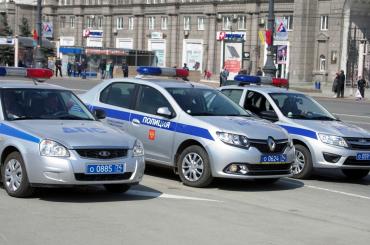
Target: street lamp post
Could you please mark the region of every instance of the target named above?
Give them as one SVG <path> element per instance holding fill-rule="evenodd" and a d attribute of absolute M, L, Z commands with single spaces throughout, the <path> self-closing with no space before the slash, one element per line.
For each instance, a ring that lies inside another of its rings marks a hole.
<path fill-rule="evenodd" d="M 42 0 L 37 0 L 37 19 L 36 28 L 38 36 L 36 49 L 35 52 L 35 67 L 38 68 L 43 68 L 45 63 L 45 58 L 41 48 L 42 48 L 42 13 L 41 4 Z"/>
<path fill-rule="evenodd" d="M 275 77 L 276 71 L 275 63 L 274 62 L 273 57 L 274 59 L 273 50 L 273 46 L 274 28 L 274 24 L 275 20 L 274 13 L 274 0 L 269 0 L 269 8 L 268 25 L 268 29 L 270 32 L 271 36 L 271 40 L 269 44 L 268 43 L 267 53 L 267 57 L 265 65 L 263 68 L 263 70 L 266 76 L 271 77 Z"/>

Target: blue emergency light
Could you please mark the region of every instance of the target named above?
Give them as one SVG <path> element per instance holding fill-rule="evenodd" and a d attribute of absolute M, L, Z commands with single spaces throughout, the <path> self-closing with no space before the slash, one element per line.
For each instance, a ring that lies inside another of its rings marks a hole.
<path fill-rule="evenodd" d="M 240 85 L 245 84 L 261 84 L 261 78 L 258 76 L 253 76 L 241 74 L 237 75 L 234 78 L 235 81 L 239 82 Z"/>
<path fill-rule="evenodd" d="M 160 76 L 179 77 L 184 77 L 184 78 L 189 76 L 189 71 L 185 69 L 170 68 L 156 67 L 142 66 L 137 68 L 137 72 L 142 75 Z"/>

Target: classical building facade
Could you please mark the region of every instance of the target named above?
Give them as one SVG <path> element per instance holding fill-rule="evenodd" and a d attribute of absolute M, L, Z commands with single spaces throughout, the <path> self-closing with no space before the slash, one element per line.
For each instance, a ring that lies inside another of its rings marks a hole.
<path fill-rule="evenodd" d="M 234 73 L 243 68 L 254 75 L 258 67 L 263 67 L 265 60 L 265 40 L 264 32 L 267 22 L 268 0 L 43 0 L 43 20 L 53 24 L 53 39 L 63 46 L 85 46 L 104 48 L 134 49 L 151 50 L 156 52 L 158 66 L 181 66 L 186 62 L 190 69 L 197 69 L 202 73 L 206 68 L 216 75 L 225 66 Z M 289 78 L 292 83 L 310 84 L 315 81 L 331 83 L 336 72 L 343 69 L 351 80 L 362 74 L 369 78 L 370 60 L 369 56 L 370 22 L 370 0 L 275 0 L 276 29 L 284 36 L 279 36 L 274 43 L 276 47 L 278 76 Z M 23 15 L 29 15 L 30 20 L 34 21 L 34 7 L 27 7 L 23 4 L 14 4 L 12 23 L 17 27 L 16 19 Z"/>

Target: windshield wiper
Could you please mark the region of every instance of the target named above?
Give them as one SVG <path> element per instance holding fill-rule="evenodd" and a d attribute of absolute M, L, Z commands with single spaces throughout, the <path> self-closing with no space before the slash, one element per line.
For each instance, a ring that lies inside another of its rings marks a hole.
<path fill-rule="evenodd" d="M 195 116 L 220 116 L 215 114 L 205 112 L 203 113 L 190 113 L 190 115 Z"/>
<path fill-rule="evenodd" d="M 71 120 L 87 120 L 91 121 L 95 119 L 88 118 L 84 118 L 72 115 L 61 115 L 63 116 L 59 116 L 52 119 L 56 119 Z"/>
<path fill-rule="evenodd" d="M 20 116 L 22 117 L 13 118 L 9 118 L 10 121 L 25 120 L 33 120 L 42 119 L 39 117 L 34 117 L 24 116 Z"/>
<path fill-rule="evenodd" d="M 250 117 L 253 115 L 249 115 L 243 114 L 245 115 L 239 114 L 226 114 L 221 116 L 225 116 L 240 117 Z"/>
<path fill-rule="evenodd" d="M 329 117 L 327 116 L 318 116 L 310 118 L 313 120 L 327 120 L 332 121 L 336 121 L 339 119 Z"/>

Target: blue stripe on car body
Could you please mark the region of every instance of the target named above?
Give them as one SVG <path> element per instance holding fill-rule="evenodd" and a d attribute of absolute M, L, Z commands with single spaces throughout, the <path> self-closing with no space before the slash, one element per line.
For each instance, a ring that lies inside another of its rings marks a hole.
<path fill-rule="evenodd" d="M 280 126 L 288 131 L 288 133 L 293 134 L 299 135 L 315 139 L 317 139 L 317 135 L 314 131 L 301 128 L 289 126 L 279 124 L 279 126 Z"/>
<path fill-rule="evenodd" d="M 40 143 L 41 140 L 38 138 L 30 134 L 24 132 L 8 125 L 1 123 L 0 126 L 0 134 L 1 134 L 17 138 L 28 141 L 36 143 Z"/>

